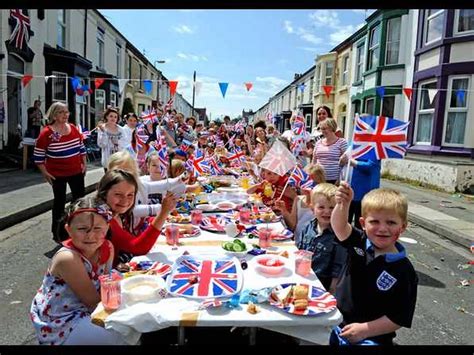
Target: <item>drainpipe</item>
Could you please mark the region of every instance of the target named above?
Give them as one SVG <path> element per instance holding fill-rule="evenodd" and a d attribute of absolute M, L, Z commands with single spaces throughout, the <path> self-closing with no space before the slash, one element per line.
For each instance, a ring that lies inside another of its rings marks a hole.
<path fill-rule="evenodd" d="M 88 9 L 85 9 L 84 24 L 84 44 L 83 55 L 87 60 L 87 21 Z"/>

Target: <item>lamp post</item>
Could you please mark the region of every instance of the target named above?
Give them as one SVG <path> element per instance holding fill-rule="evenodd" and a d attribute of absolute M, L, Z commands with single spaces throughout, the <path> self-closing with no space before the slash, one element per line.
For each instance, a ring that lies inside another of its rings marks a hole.
<path fill-rule="evenodd" d="M 157 84 L 157 94 L 156 98 L 157 104 L 157 108 L 158 108 L 160 104 L 159 97 L 159 84 L 161 80 L 162 73 L 161 71 L 157 69 L 158 73 Z M 155 68 L 156 70 L 156 64 L 163 64 L 167 62 L 164 60 L 155 60 L 153 65 Z"/>

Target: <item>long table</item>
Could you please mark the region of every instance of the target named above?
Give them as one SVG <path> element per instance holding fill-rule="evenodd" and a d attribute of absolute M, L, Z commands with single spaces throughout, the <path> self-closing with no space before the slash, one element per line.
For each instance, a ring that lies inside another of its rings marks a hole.
<path fill-rule="evenodd" d="M 341 323 L 342 319 L 341 313 L 336 309 L 328 313 L 312 316 L 299 316 L 287 313 L 267 303 L 258 303 L 260 312 L 253 314 L 247 312 L 247 305 L 242 304 L 240 309 L 230 309 L 225 307 L 197 310 L 203 300 L 169 296 L 155 303 L 140 303 L 130 306 L 122 305 L 120 309 L 108 316 L 105 320 L 105 328 L 117 331 L 132 343 L 143 333 L 150 332 L 170 327 L 178 327 L 179 338 L 178 343 L 184 343 L 184 327 L 248 327 L 252 329 L 263 328 L 298 338 L 306 342 L 321 344 L 328 344 L 330 331 L 332 327 Z M 227 252 L 221 247 L 223 242 L 233 240 L 224 233 L 216 233 L 203 230 L 199 236 L 191 238 L 182 238 L 177 249 L 167 245 L 164 236 L 160 236 L 155 245 L 146 256 L 134 257 L 134 261 L 150 260 L 171 264 L 186 251 L 191 255 L 206 254 L 219 254 L 223 255 Z M 248 263 L 248 268 L 243 271 L 243 289 L 260 289 L 266 287 L 272 287 L 285 283 L 307 283 L 323 288 L 321 283 L 313 272 L 308 278 L 294 273 L 294 253 L 297 249 L 293 240 L 279 242 L 273 241 L 270 251 L 288 251 L 289 257 L 288 267 L 281 275 L 275 276 L 265 275 L 255 270 L 253 256 L 248 254 L 244 256 Z M 248 244 L 258 243 L 257 239 L 241 238 Z M 282 222 L 268 224 L 276 228 L 284 228 Z M 94 313 L 100 311 L 100 304 Z M 266 226 L 266 223 L 256 227 Z"/>

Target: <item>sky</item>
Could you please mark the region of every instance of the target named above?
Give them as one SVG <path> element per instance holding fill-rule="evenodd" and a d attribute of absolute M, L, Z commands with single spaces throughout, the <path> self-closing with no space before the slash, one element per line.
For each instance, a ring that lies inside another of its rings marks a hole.
<path fill-rule="evenodd" d="M 123 35 L 153 63 L 157 60 L 165 60 L 163 64 L 156 64 L 157 69 L 161 70 L 168 80 L 175 80 L 179 81 L 177 90 L 191 104 L 193 72 L 196 71 L 196 81 L 202 83 L 200 91 L 195 98 L 195 108 L 206 107 L 209 118 L 214 119 L 228 115 L 234 118 L 241 114 L 243 109 L 256 111 L 268 102 L 269 98 L 281 90 L 293 80 L 295 73 L 304 73 L 313 66 L 317 55 L 326 53 L 347 38 L 363 25 L 366 17 L 374 10 L 290 10 L 132 10 L 99 10 Z M 230 83 L 224 99 L 219 86 L 219 82 Z M 253 86 L 249 92 L 245 86 L 245 82 L 251 82 Z"/>

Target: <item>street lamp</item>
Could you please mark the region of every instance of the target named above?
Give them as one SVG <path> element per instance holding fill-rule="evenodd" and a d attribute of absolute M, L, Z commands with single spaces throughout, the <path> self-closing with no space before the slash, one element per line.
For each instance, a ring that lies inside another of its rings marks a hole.
<path fill-rule="evenodd" d="M 160 104 L 159 97 L 159 84 L 161 80 L 162 73 L 161 71 L 157 69 L 158 73 L 157 86 L 157 109 Z M 155 70 L 156 68 L 156 64 L 163 64 L 167 62 L 164 60 L 155 60 L 153 66 L 154 64 Z"/>

